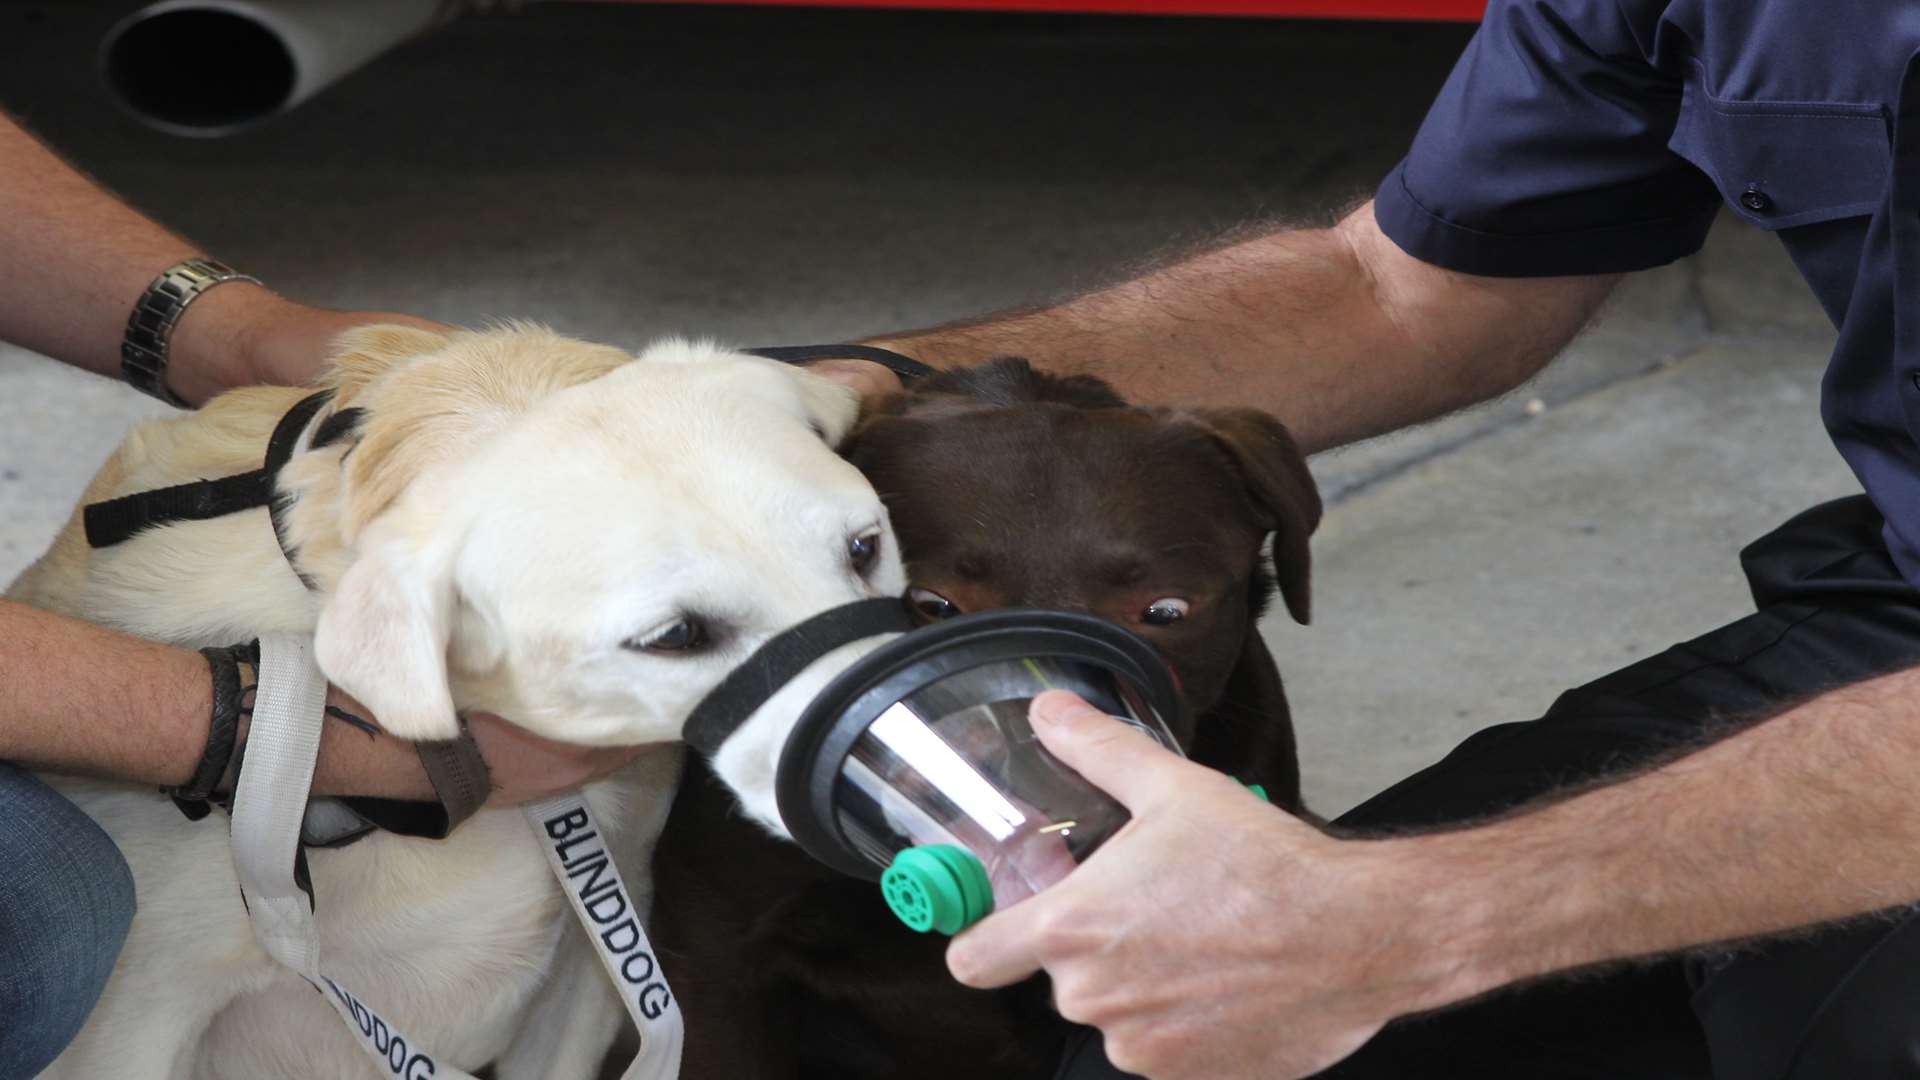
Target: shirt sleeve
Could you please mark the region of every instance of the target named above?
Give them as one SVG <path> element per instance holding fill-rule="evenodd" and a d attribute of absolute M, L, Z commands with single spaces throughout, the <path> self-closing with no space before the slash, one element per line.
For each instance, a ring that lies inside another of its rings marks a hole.
<path fill-rule="evenodd" d="M 1465 273 L 1509 277 L 1617 273 L 1659 266 L 1699 250 L 1719 204 L 1718 194 L 1708 178 L 1668 148 L 1680 107 L 1682 83 L 1647 60 L 1665 4 L 1627 0 L 1491 0 L 1484 21 L 1447 80 L 1405 157 L 1376 193 L 1375 217 L 1383 232 L 1416 259 Z"/>

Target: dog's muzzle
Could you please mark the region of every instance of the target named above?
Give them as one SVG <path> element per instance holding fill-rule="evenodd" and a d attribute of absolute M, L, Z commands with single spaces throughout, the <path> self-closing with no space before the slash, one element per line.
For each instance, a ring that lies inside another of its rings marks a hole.
<path fill-rule="evenodd" d="M 1128 820 L 1126 809 L 1046 752 L 1028 723 L 1028 705 L 1044 689 L 1070 690 L 1179 753 L 1169 727 L 1184 707 L 1173 674 L 1152 646 L 1112 623 L 1089 615 L 1037 609 L 999 609 L 914 628 L 900 600 L 867 600 L 826 611 L 778 635 L 740 665 L 695 711 L 686 728 L 686 742 L 710 757 L 769 698 L 828 652 L 850 643 L 890 633 L 898 634 L 839 673 L 810 701 L 786 739 L 777 770 L 776 795 L 781 821 L 801 847 L 821 862 L 850 875 L 880 879 L 888 903 L 909 927 L 952 933 L 1061 879 Z"/>

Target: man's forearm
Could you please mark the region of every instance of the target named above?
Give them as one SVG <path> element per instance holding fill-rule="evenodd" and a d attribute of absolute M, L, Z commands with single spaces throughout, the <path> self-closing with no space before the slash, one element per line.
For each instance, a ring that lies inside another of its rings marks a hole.
<path fill-rule="evenodd" d="M 113 197 L 70 166 L 5 116 L 0 114 L 0 250 L 9 254 L 0 264 L 0 339 L 114 378 L 119 374 L 119 346 L 131 308 L 151 280 L 174 263 L 202 252 Z M 239 321 L 210 313 L 212 309 L 269 304 L 274 298 L 266 290 L 242 283 L 221 286 L 199 299 L 176 333 L 174 362 L 170 365 L 169 386 L 191 400 L 200 400 L 220 386 L 243 380 L 213 369 L 232 356 L 228 341 L 199 340 Z"/>
<path fill-rule="evenodd" d="M 119 346 L 133 305 L 156 276 L 180 260 L 206 253 L 124 204 L 68 165 L 0 112 L 0 253 L 0 339 L 110 377 L 119 378 Z M 168 387 L 195 404 L 226 388 L 261 381 L 301 382 L 318 364 L 331 337 L 351 325 L 376 319 L 419 322 L 407 317 L 326 311 L 288 302 L 264 287 L 235 281 L 210 290 L 194 301 L 173 332 L 167 376 Z"/>
<path fill-rule="evenodd" d="M 1332 229 L 1277 232 L 1233 244 L 1110 288 L 1049 308 L 877 339 L 938 366 L 975 362 L 1001 355 L 1024 355 L 1049 371 L 1102 376 L 1132 401 L 1263 408 L 1282 418 L 1309 453 L 1402 427 L 1502 394 L 1532 375 L 1583 326 L 1616 278 L 1482 279 L 1445 271 L 1409 257 L 1377 230 L 1369 202 Z"/>
<path fill-rule="evenodd" d="M 173 263 L 197 253 L 189 244 L 133 211 L 68 166 L 4 115 L 0 115 L 0 249 L 9 256 L 0 262 L 0 338 L 104 374 L 117 375 L 119 342 L 131 307 L 150 280 Z"/>
<path fill-rule="evenodd" d="M 1411 874 L 1408 890 L 1427 895 L 1441 920 L 1442 950 L 1455 950 L 1466 992 L 1565 968 L 1769 934 L 1920 900 L 1920 808 L 1913 796 L 1913 763 L 1920 760 L 1920 668 L 1837 690 L 1636 778 L 1473 830 L 1379 842 Z"/>
<path fill-rule="evenodd" d="M 157 785 L 184 783 L 192 774 L 206 740 L 211 703 L 211 682 L 206 662 L 197 652 L 162 645 L 8 601 L 0 601 L 0 670 L 8 674 L 0 683 L 0 759 L 47 769 L 117 777 Z"/>
<path fill-rule="evenodd" d="M 212 695 L 208 664 L 197 651 L 164 645 L 9 601 L 0 602 L 0 706 L 0 759 L 50 771 L 109 777 L 158 786 L 185 783 L 192 775 L 206 743 Z M 424 799 L 434 796 L 410 746 L 388 736 L 370 737 L 342 723 L 330 722 L 325 728 L 314 783 L 315 792 Z"/>

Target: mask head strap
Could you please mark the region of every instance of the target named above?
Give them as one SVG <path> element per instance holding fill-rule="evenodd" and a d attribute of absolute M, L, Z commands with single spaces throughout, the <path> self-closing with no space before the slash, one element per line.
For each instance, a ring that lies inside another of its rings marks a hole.
<path fill-rule="evenodd" d="M 698 704 L 684 727 L 683 741 L 711 758 L 727 738 L 773 695 L 818 659 L 840 646 L 874 636 L 911 630 L 914 624 L 906 605 L 898 596 L 858 601 L 824 611 L 774 636 L 737 667 Z"/>
<path fill-rule="evenodd" d="M 841 359 L 857 359 L 876 363 L 891 370 L 905 383 L 936 373 L 934 368 L 896 352 L 875 346 L 847 344 L 828 344 L 830 345 L 772 346 L 747 349 L 748 354 L 791 364 L 807 364 L 818 360 Z"/>

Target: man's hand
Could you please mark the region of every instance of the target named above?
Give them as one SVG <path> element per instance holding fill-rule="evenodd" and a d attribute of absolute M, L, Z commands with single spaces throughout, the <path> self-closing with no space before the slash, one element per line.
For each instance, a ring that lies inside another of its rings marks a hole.
<path fill-rule="evenodd" d="M 510 806 L 576 789 L 608 775 L 657 746 L 619 747 L 590 747 L 553 741 L 532 733 L 492 714 L 468 714 L 467 725 L 487 764 L 492 786 L 487 806 Z"/>
<path fill-rule="evenodd" d="M 466 715 L 467 725 L 487 765 L 491 786 L 486 806 L 506 807 L 572 790 L 606 776 L 655 747 L 591 747 L 553 741 L 534 734 L 488 712 Z M 320 794 L 360 795 L 430 802 L 437 797 L 412 743 L 378 730 L 377 719 L 361 704 L 337 688 L 329 688 L 330 722 L 325 726 L 313 790 Z"/>
<path fill-rule="evenodd" d="M 450 329 L 442 324 L 398 313 L 329 310 L 289 301 L 261 287 L 243 283 L 226 283 L 210 290 L 191 305 L 174 332 L 167 377 L 170 388 L 195 405 L 228 389 L 251 384 L 300 385 L 309 382 L 329 357 L 333 341 L 349 328 L 374 323 L 396 323 L 436 330 Z"/>
<path fill-rule="evenodd" d="M 872 361 L 855 359 L 827 359 L 806 364 L 806 370 L 851 387 L 859 393 L 864 407 L 871 408 L 875 403 L 903 392 L 903 385 L 898 375 L 888 368 Z"/>
<path fill-rule="evenodd" d="M 1265 803 L 1223 774 L 1183 760 L 1070 694 L 1050 691 L 1033 703 L 1034 727 L 1049 750 L 1128 807 L 1134 819 L 1062 883 L 977 925 L 953 940 L 947 964 L 961 983 L 981 988 L 1004 986 L 1046 969 L 1062 1016 L 1101 1028 L 1113 1064 L 1156 1080 L 1275 1080 L 1312 1075 L 1352 1053 L 1389 1019 L 1473 993 L 1456 985 L 1451 964 L 1421 943 L 1423 898 L 1398 892 L 1389 870 L 1371 853 L 1386 846 L 1334 839 Z"/>

